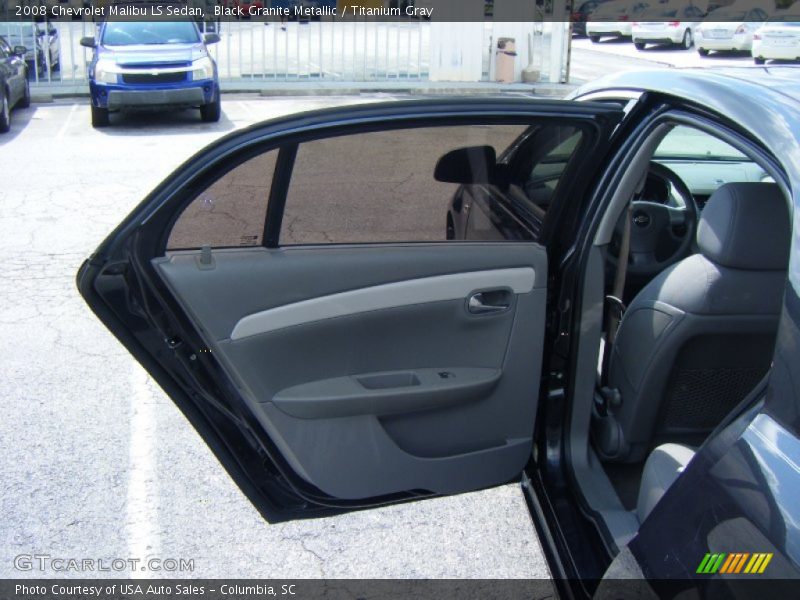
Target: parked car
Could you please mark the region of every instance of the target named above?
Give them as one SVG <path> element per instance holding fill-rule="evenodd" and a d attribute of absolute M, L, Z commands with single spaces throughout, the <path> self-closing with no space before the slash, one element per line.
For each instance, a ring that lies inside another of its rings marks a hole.
<path fill-rule="evenodd" d="M 52 23 L 48 22 L 43 24 L 32 22 L 7 23 L 4 34 L 8 42 L 13 46 L 23 46 L 27 48 L 25 59 L 27 63 L 29 74 L 36 74 L 41 77 L 47 75 L 49 66 L 49 72 L 58 72 L 60 68 L 60 40 L 58 30 Z"/>
<path fill-rule="evenodd" d="M 631 2 L 627 0 L 615 0 L 601 5 L 589 15 L 589 19 L 586 23 L 586 34 L 593 43 L 599 42 L 602 37 L 609 36 L 630 38 L 632 34 L 632 23 L 637 19 L 639 15 L 649 7 L 649 2 Z"/>
<path fill-rule="evenodd" d="M 783 13 L 770 19 L 754 33 L 751 53 L 756 64 L 763 64 L 770 59 L 795 61 L 800 59 L 800 13 Z"/>
<path fill-rule="evenodd" d="M 795 375 L 800 359 L 800 237 L 793 214 L 800 210 L 800 76 L 796 68 L 626 71 L 585 85 L 567 99 L 445 97 L 335 108 L 285 117 L 233 132 L 196 154 L 149 194 L 80 267 L 77 288 L 97 316 L 167 392 L 264 517 L 273 521 L 328 515 L 520 481 L 560 597 L 735 597 L 738 585 L 767 580 L 774 597 L 792 597 L 800 571 L 800 469 L 800 392 Z M 620 580 L 648 577 L 627 595 L 613 591 Z"/>
<path fill-rule="evenodd" d="M 108 21 L 100 24 L 98 36 L 81 38 L 81 45 L 94 49 L 88 69 L 91 104 L 91 118 L 94 128 L 109 125 L 109 113 L 113 111 L 161 108 L 199 108 L 203 120 L 209 122 L 219 121 L 221 113 L 220 91 L 216 64 L 208 52 L 206 45 L 220 41 L 217 33 L 201 34 L 195 21 Z"/>
<path fill-rule="evenodd" d="M 694 42 L 694 32 L 704 14 L 700 8 L 692 4 L 678 6 L 668 5 L 661 7 L 655 7 L 642 13 L 639 21 L 635 21 L 632 26 L 632 39 L 637 50 L 644 50 L 648 44 L 663 44 L 678 45 L 685 49 L 691 48 Z"/>
<path fill-rule="evenodd" d="M 758 7 L 741 8 L 735 5 L 728 7 L 724 7 L 712 12 L 695 31 L 696 36 L 695 43 L 699 55 L 706 56 L 712 51 L 734 51 L 751 53 L 754 32 L 768 19 L 767 12 Z"/>
<path fill-rule="evenodd" d="M 574 3 L 572 12 L 570 18 L 572 25 L 572 31 L 573 35 L 583 36 L 587 35 L 586 24 L 589 19 L 590 14 L 603 4 L 611 0 L 580 0 Z"/>
<path fill-rule="evenodd" d="M 27 67 L 24 58 L 27 49 L 23 46 L 12 47 L 4 36 L 0 36 L 0 133 L 8 132 L 10 128 L 10 113 L 13 107 L 25 108 L 30 105 L 30 91 L 27 73 Z"/>

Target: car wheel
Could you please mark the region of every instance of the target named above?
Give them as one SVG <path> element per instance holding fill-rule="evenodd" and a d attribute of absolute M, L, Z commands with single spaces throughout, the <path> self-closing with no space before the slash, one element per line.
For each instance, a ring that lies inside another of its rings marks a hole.
<path fill-rule="evenodd" d="M 634 42 L 634 45 L 637 50 L 644 50 L 646 46 L 647 45 L 643 42 Z"/>
<path fill-rule="evenodd" d="M 698 48 L 697 50 L 699 55 L 704 57 L 709 55 L 709 50 L 704 48 Z"/>
<path fill-rule="evenodd" d="M 690 49 L 693 44 L 693 40 L 691 32 L 688 28 L 684 34 L 682 42 L 682 47 L 685 49 Z"/>
<path fill-rule="evenodd" d="M 589 38 L 592 43 L 598 43 L 600 40 L 600 36 L 596 35 L 588 35 Z"/>
<path fill-rule="evenodd" d="M 5 133 L 9 131 L 10 127 L 10 109 L 7 91 L 2 89 L 0 100 L 0 133 Z"/>
<path fill-rule="evenodd" d="M 757 65 L 764 65 L 765 63 L 765 59 L 763 58 L 758 57 L 754 57 L 754 63 Z"/>
<path fill-rule="evenodd" d="M 24 88 L 24 92 L 22 98 L 18 102 L 18 107 L 23 108 L 29 108 L 31 101 L 30 90 L 30 86 L 29 82 L 26 77 Z"/>
<path fill-rule="evenodd" d="M 216 99 L 211 103 L 200 107 L 201 117 L 204 122 L 215 122 L 219 121 L 221 114 L 221 101 L 218 93 Z"/>
<path fill-rule="evenodd" d="M 104 127 L 109 125 L 109 113 L 108 109 L 97 107 L 91 104 L 91 123 L 94 128 L 99 128 Z"/>

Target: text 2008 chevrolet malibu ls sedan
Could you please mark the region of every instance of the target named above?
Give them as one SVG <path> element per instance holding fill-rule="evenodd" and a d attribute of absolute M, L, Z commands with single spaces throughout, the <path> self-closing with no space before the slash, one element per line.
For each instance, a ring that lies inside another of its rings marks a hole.
<path fill-rule="evenodd" d="M 86 261 L 77 275 L 78 288 L 93 310 L 176 402 L 253 504 L 272 522 L 459 493 L 519 480 L 562 596 L 605 593 L 618 577 L 646 577 L 655 592 L 720 597 L 744 580 L 770 581 L 775 598 L 792 591 L 779 586 L 800 574 L 800 382 L 800 235 L 800 71 L 754 68 L 727 70 L 630 72 L 591 83 L 566 100 L 514 98 L 443 98 L 330 109 L 264 122 L 224 137 L 190 159 L 153 191 Z"/>
<path fill-rule="evenodd" d="M 216 65 L 207 50 L 206 44 L 219 42 L 219 36 L 215 33 L 201 34 L 193 20 L 181 21 L 109 21 L 101 23 L 97 38 L 87 37 L 81 39 L 81 45 L 94 49 L 89 69 L 92 126 L 101 127 L 109 124 L 109 113 L 114 111 L 147 108 L 199 108 L 203 121 L 217 122 L 221 114 L 220 92 Z"/>

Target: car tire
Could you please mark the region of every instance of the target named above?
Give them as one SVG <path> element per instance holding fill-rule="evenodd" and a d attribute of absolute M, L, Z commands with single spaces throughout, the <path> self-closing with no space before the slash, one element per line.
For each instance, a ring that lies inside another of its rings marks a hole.
<path fill-rule="evenodd" d="M 704 48 L 698 48 L 697 50 L 699 55 L 703 57 L 705 57 L 709 55 L 709 50 Z"/>
<path fill-rule="evenodd" d="M 26 76 L 23 96 L 18 102 L 17 106 L 21 108 L 29 108 L 31 103 L 30 86 L 29 82 Z"/>
<path fill-rule="evenodd" d="M 688 50 L 693 46 L 693 39 L 691 31 L 688 29 L 685 30 L 681 45 L 683 49 Z"/>
<path fill-rule="evenodd" d="M 757 65 L 764 65 L 765 63 L 765 59 L 763 58 L 758 57 L 754 57 L 754 63 Z"/>
<path fill-rule="evenodd" d="M 641 50 L 640 51 L 645 49 L 646 45 L 644 42 L 634 42 L 634 45 L 637 50 Z"/>
<path fill-rule="evenodd" d="M 92 127 L 97 128 L 105 127 L 109 125 L 109 113 L 108 109 L 97 107 L 91 104 L 91 121 Z"/>
<path fill-rule="evenodd" d="M 599 43 L 600 39 L 600 36 L 596 35 L 589 35 L 588 37 L 592 43 Z"/>
<path fill-rule="evenodd" d="M 202 120 L 205 122 L 218 122 L 221 115 L 221 101 L 219 93 L 218 93 L 215 100 L 209 104 L 201 106 L 200 111 Z"/>
<path fill-rule="evenodd" d="M 0 93 L 0 133 L 7 133 L 10 129 L 10 108 L 8 94 L 4 88 Z"/>

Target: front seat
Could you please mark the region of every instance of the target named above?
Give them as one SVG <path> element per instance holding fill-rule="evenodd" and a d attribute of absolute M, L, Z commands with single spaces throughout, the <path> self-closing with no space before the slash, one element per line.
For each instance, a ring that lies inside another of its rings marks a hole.
<path fill-rule="evenodd" d="M 699 252 L 665 269 L 634 298 L 622 319 L 610 358 L 609 387 L 617 390 L 615 406 L 608 407 L 607 416 L 595 422 L 594 440 L 602 459 L 621 462 L 641 462 L 650 448 L 664 441 L 698 444 L 766 373 L 771 363 L 783 295 L 791 241 L 791 224 L 786 200 L 776 183 L 732 183 L 721 186 L 708 200 L 698 224 L 696 240 Z"/>
<path fill-rule="evenodd" d="M 667 443 L 656 447 L 648 456 L 643 471 L 637 501 L 636 514 L 639 524 L 643 522 L 668 489 L 683 472 L 696 453 L 695 449 L 678 444 Z"/>

